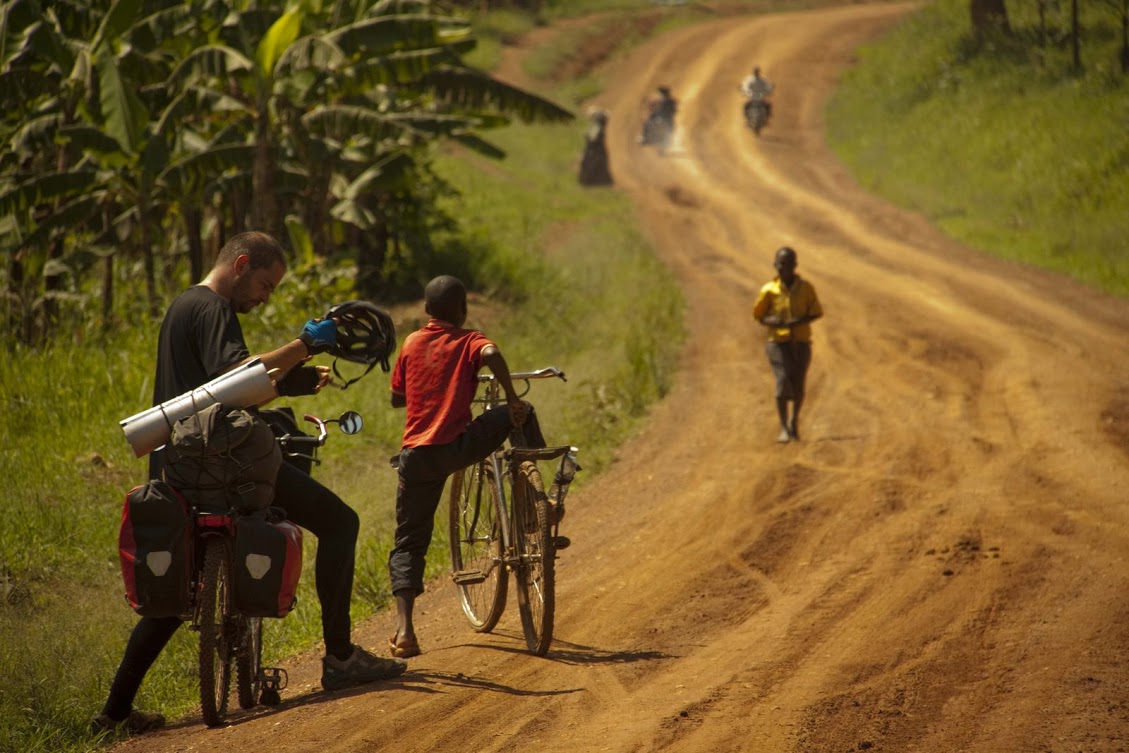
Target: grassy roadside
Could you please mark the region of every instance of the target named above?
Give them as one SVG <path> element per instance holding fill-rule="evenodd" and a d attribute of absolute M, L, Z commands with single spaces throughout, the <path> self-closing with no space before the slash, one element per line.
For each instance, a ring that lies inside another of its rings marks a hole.
<path fill-rule="evenodd" d="M 1053 270 L 1119 296 L 1129 296 L 1129 141 L 1124 134 L 1129 118 L 1129 78 L 1116 67 L 1119 44 L 1112 8 L 1083 3 L 1083 71 L 1072 70 L 1068 41 L 1064 37 L 1068 7 L 1049 17 L 1049 41 L 1041 45 L 1036 4 L 1008 3 L 1013 37 L 980 44 L 970 37 L 965 0 L 937 0 L 909 18 L 887 37 L 859 52 L 859 65 L 850 71 L 829 107 L 829 137 L 832 145 L 866 188 L 896 204 L 925 214 L 944 232 L 968 245 L 994 255 Z"/>

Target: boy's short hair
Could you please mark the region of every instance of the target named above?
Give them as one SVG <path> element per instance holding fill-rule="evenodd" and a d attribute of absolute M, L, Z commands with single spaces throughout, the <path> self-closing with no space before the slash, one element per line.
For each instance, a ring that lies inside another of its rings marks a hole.
<path fill-rule="evenodd" d="M 790 247 L 785 246 L 778 249 L 775 254 L 774 259 L 774 266 L 778 268 L 782 265 L 793 266 L 797 266 L 797 253 Z"/>
<path fill-rule="evenodd" d="M 455 322 L 459 320 L 466 302 L 466 290 L 464 284 L 456 277 L 449 275 L 442 275 L 430 280 L 425 289 L 425 311 L 432 317 L 446 321 Z"/>

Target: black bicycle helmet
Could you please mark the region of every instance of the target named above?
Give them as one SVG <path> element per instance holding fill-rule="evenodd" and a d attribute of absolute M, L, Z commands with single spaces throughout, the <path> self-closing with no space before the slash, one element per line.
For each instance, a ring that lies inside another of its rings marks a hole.
<path fill-rule="evenodd" d="M 324 318 L 333 318 L 337 324 L 337 342 L 328 352 L 336 358 L 369 366 L 361 377 L 368 373 L 378 362 L 385 373 L 390 371 L 389 358 L 396 348 L 396 337 L 393 322 L 387 312 L 368 301 L 352 300 L 334 305 L 327 312 Z M 344 388 L 361 378 L 357 377 L 346 382 Z M 341 377 L 334 361 L 334 373 Z"/>

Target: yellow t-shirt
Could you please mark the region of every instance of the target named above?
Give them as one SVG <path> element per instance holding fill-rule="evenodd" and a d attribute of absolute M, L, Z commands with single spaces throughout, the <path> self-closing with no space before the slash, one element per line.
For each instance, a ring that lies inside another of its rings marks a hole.
<path fill-rule="evenodd" d="M 757 321 L 761 321 L 765 316 L 774 315 L 785 321 L 805 316 L 821 316 L 823 311 L 815 290 L 811 284 L 797 275 L 790 288 L 784 286 L 778 278 L 764 285 L 760 291 L 753 307 L 753 314 Z M 811 327 L 809 322 L 790 328 L 769 328 L 769 340 L 775 342 L 811 342 Z"/>

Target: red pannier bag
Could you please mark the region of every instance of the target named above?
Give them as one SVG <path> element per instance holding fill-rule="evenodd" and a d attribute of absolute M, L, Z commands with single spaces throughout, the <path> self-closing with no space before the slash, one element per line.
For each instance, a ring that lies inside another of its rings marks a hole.
<path fill-rule="evenodd" d="M 151 617 L 170 617 L 187 615 L 191 610 L 191 598 L 193 555 L 193 525 L 186 501 L 178 491 L 162 480 L 155 479 L 129 490 L 124 501 L 118 542 L 120 562 L 128 603 L 139 615 Z"/>
<path fill-rule="evenodd" d="M 295 607 L 297 599 L 296 594 L 302 567 L 302 531 L 298 526 L 280 517 L 275 508 L 268 512 L 242 515 L 236 518 L 234 548 L 232 563 L 232 595 L 235 608 L 242 614 L 252 617 L 284 617 Z"/>

